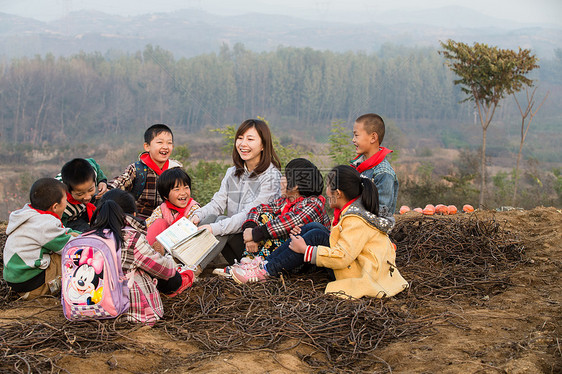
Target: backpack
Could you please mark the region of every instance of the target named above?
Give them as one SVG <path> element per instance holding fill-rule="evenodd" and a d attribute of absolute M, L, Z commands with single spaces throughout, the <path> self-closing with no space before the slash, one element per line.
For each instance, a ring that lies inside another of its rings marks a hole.
<path fill-rule="evenodd" d="M 126 312 L 129 308 L 129 289 L 121 265 L 121 249 L 117 244 L 113 234 L 107 230 L 107 239 L 90 231 L 70 240 L 62 250 L 62 280 L 61 301 L 65 317 L 69 320 L 100 319 L 114 318 Z"/>
<path fill-rule="evenodd" d="M 136 202 L 141 195 L 145 187 L 147 178 L 148 170 L 148 166 L 139 160 L 135 162 L 135 177 L 131 191 L 131 192 L 135 199 Z"/>

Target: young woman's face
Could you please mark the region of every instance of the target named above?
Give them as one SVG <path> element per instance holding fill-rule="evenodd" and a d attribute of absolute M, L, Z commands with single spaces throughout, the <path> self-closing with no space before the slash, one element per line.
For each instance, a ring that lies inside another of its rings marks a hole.
<path fill-rule="evenodd" d="M 327 195 L 330 208 L 336 209 L 334 208 L 340 208 L 338 204 L 337 191 L 338 190 L 333 190 L 331 189 L 329 184 L 327 184 L 326 187 L 326 195 Z"/>
<path fill-rule="evenodd" d="M 249 163 L 254 165 L 254 166 L 258 164 L 261 158 L 261 153 L 263 150 L 263 146 L 262 141 L 255 127 L 251 127 L 243 134 L 239 136 L 236 140 L 236 148 L 239 154 L 243 161 L 247 164 Z"/>
<path fill-rule="evenodd" d="M 180 208 L 185 208 L 190 200 L 190 187 L 184 184 L 180 181 L 176 181 L 175 185 L 169 193 L 168 198 L 171 203 L 176 206 Z"/>

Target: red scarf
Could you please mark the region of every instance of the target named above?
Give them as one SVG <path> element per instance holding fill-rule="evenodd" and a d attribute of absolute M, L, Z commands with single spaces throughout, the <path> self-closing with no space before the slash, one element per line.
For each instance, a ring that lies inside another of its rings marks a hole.
<path fill-rule="evenodd" d="M 341 213 L 342 212 L 350 205 L 354 202 L 359 198 L 359 196 L 354 199 L 349 201 L 340 209 L 335 208 L 334 211 L 334 219 L 332 223 L 332 227 L 334 227 L 338 224 Z"/>
<path fill-rule="evenodd" d="M 292 207 L 296 204 L 304 200 L 304 197 L 300 197 L 291 202 L 292 201 L 288 198 L 287 197 L 286 202 L 281 212 L 281 215 L 283 215 L 289 212 Z"/>
<path fill-rule="evenodd" d="M 193 199 L 191 197 L 185 208 L 180 208 L 171 203 L 169 200 L 165 200 L 165 203 L 167 207 L 171 210 L 177 211 L 179 213 L 178 215 L 172 223 L 172 224 L 176 222 L 180 219 L 185 216 L 185 214 Z"/>
<path fill-rule="evenodd" d="M 370 169 L 376 166 L 382 162 L 387 155 L 393 152 L 393 151 L 384 147 L 379 147 L 379 151 L 372 156 L 368 159 L 364 161 L 356 167 L 354 166 L 359 173 L 361 173 L 366 170 Z M 353 160 L 352 161 L 352 167 L 355 161 L 363 155 L 360 155 Z"/>
<path fill-rule="evenodd" d="M 45 214 L 54 216 L 55 217 L 60 221 L 61 221 L 61 226 L 65 227 L 64 226 L 60 218 L 56 213 L 48 211 L 45 211 L 34 208 L 30 205 L 29 205 L 31 209 L 32 209 L 41 214 Z"/>
<path fill-rule="evenodd" d="M 83 203 L 79 201 L 75 200 L 69 192 L 66 193 L 68 203 L 70 203 L 74 205 L 85 204 L 88 217 L 89 222 L 90 221 L 94 212 L 96 209 L 95 205 L 89 202 L 87 203 Z"/>
<path fill-rule="evenodd" d="M 162 168 L 158 167 L 157 165 L 152 159 L 149 154 L 150 153 L 144 153 L 140 155 L 140 160 L 143 162 L 159 176 L 161 175 L 163 171 L 167 170 L 169 165 L 169 160 L 166 160 Z"/>

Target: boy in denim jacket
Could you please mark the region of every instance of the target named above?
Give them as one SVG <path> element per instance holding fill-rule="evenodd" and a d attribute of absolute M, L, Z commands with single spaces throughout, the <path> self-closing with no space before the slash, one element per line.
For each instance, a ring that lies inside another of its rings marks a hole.
<path fill-rule="evenodd" d="M 387 218 L 394 223 L 395 221 L 393 215 L 395 211 L 399 186 L 396 173 L 385 157 L 393 151 L 380 146 L 383 140 L 385 132 L 385 125 L 383 120 L 379 115 L 372 113 L 361 115 L 356 119 L 353 132 L 353 143 L 356 148 L 357 157 L 351 161 L 351 166 L 357 169 L 361 176 L 372 180 L 377 188 L 379 196 L 379 215 Z"/>

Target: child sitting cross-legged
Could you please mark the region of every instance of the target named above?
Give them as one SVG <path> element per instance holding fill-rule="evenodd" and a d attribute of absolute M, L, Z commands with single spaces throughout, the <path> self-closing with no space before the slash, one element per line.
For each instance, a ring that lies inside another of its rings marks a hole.
<path fill-rule="evenodd" d="M 160 176 L 157 182 L 157 191 L 164 202 L 154 210 L 151 216 L 146 220 L 147 232 L 147 239 L 150 245 L 154 245 L 156 241 L 156 236 L 162 232 L 182 217 L 190 218 L 194 211 L 201 207 L 191 196 L 191 179 L 187 173 L 182 169 L 178 167 L 174 167 L 163 172 Z"/>
<path fill-rule="evenodd" d="M 30 203 L 10 214 L 6 232 L 8 236 L 3 251 L 3 258 L 4 264 L 3 277 L 11 288 L 23 299 L 28 299 L 43 295 L 56 294 L 60 291 L 61 265 L 61 257 L 60 252 L 68 241 L 77 234 L 62 224 L 61 217 L 67 205 L 66 188 L 64 184 L 53 178 L 42 178 L 34 182 L 30 191 Z"/>
<path fill-rule="evenodd" d="M 232 278 L 240 283 L 263 280 L 270 276 L 277 276 L 281 270 L 290 270 L 304 263 L 309 262 L 317 266 L 331 269 L 336 279 L 328 284 L 325 293 L 335 293 L 339 296 L 359 298 L 365 296 L 381 298 L 393 296 L 409 286 L 402 276 L 395 265 L 396 254 L 387 233 L 393 224 L 387 219 L 379 216 L 378 192 L 375 186 L 368 178 L 363 178 L 352 166 L 339 165 L 328 174 L 326 191 L 331 207 L 335 209 L 331 232 L 315 222 L 293 230 L 286 246 L 279 247 L 267 260 L 253 267 L 232 266 Z"/>
<path fill-rule="evenodd" d="M 169 297 L 176 296 L 191 286 L 196 275 L 193 271 L 184 267 L 178 267 L 171 257 L 155 250 L 146 242 L 144 223 L 136 219 L 136 206 L 134 198 L 130 193 L 122 190 L 115 189 L 109 191 L 101 198 L 100 203 L 92 219 L 92 227 L 102 236 L 104 230 L 109 229 L 121 243 L 121 262 L 124 274 L 128 277 L 132 277 L 133 282 L 129 289 L 130 299 L 130 307 L 127 313 L 127 320 L 152 325 L 163 316 L 163 306 L 159 291 Z M 196 272 L 200 272 L 200 268 Z"/>
<path fill-rule="evenodd" d="M 286 166 L 281 181 L 281 187 L 282 197 L 270 203 L 259 205 L 251 209 L 242 227 L 246 250 L 245 255 L 240 262 L 243 266 L 252 266 L 256 261 L 260 261 L 269 256 L 275 256 L 275 250 L 287 240 L 292 229 L 309 223 L 315 222 L 328 228 L 330 224 L 330 220 L 325 208 L 325 198 L 321 196 L 323 188 L 323 178 L 317 167 L 309 160 L 302 158 L 292 159 Z M 215 269 L 213 273 L 221 275 L 230 276 L 230 266 L 223 269 Z"/>

